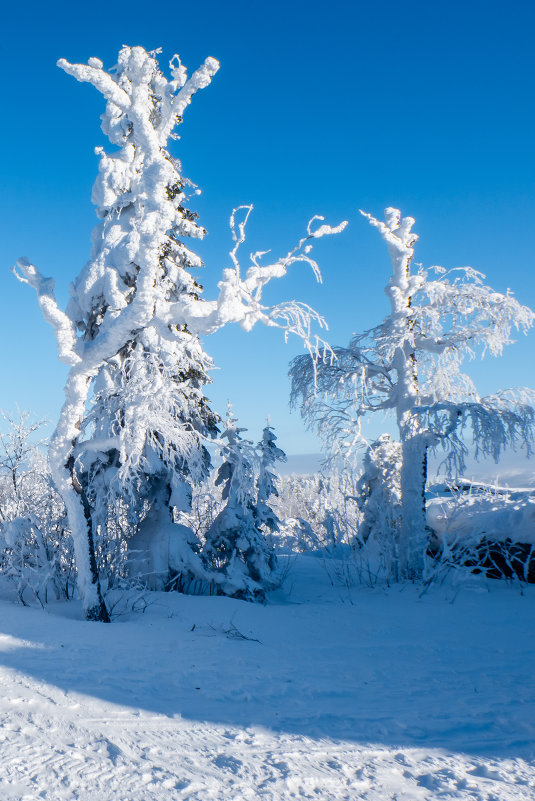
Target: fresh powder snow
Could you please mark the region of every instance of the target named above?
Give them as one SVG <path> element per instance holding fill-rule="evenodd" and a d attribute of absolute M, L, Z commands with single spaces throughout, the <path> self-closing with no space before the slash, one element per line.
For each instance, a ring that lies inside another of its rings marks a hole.
<path fill-rule="evenodd" d="M 527 801 L 535 796 L 535 696 L 531 637 L 535 589 L 475 578 L 458 586 L 434 586 L 422 596 L 421 588 L 400 584 L 385 590 L 348 586 L 334 577 L 332 585 L 321 559 L 313 555 L 288 556 L 286 583 L 264 606 L 221 597 L 193 597 L 170 593 L 147 593 L 128 605 L 118 597 L 114 626 L 85 622 L 78 602 L 52 604 L 43 609 L 14 606 L 4 590 L 0 641 L 1 719 L 0 797 L 6 801 L 90 801 L 197 801 L 317 799 L 324 801 L 429 801 L 437 799 L 481 801 Z"/>

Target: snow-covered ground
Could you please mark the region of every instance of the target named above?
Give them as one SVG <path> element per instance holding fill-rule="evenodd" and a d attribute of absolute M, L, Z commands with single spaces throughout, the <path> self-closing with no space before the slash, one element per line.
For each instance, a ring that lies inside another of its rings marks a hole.
<path fill-rule="evenodd" d="M 1 600 L 0 651 L 0 799 L 7 801 L 68 800 L 114 801 L 266 799 L 322 799 L 418 801 L 440 799 L 507 801 L 535 798 L 535 700 L 533 631 L 535 587 L 524 588 L 478 579 L 457 587 L 433 587 L 421 597 L 414 587 L 379 589 L 332 587 L 319 557 L 289 557 L 290 569 L 284 590 L 275 593 L 266 607 L 223 598 L 151 593 L 145 613 L 119 615 L 113 625 L 82 622 L 77 603 L 51 605 L 43 611 Z"/>

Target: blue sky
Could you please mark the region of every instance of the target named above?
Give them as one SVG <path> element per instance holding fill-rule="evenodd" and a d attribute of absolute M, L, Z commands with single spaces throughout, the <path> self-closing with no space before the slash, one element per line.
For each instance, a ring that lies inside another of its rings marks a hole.
<path fill-rule="evenodd" d="M 38 415 L 55 421 L 60 407 L 65 370 L 57 361 L 53 334 L 41 320 L 33 292 L 16 282 L 8 270 L 18 256 L 27 255 L 48 275 L 56 277 L 58 296 L 65 302 L 69 283 L 88 258 L 94 215 L 89 196 L 98 165 L 93 147 L 105 143 L 99 127 L 104 102 L 92 87 L 79 84 L 54 66 L 59 57 L 82 62 L 95 55 L 112 67 L 121 43 L 163 48 L 163 65 L 177 51 L 192 72 L 209 54 L 221 60 L 221 70 L 187 110 L 173 153 L 181 158 L 185 173 L 204 191 L 195 206 L 209 235 L 199 248 L 207 266 L 201 277 L 207 299 L 215 296 L 220 271 L 229 263 L 228 217 L 234 206 L 252 201 L 256 208 L 249 227 L 248 247 L 283 253 L 298 240 L 312 214 L 321 213 L 333 224 L 347 217 L 351 223 L 345 234 L 320 241 L 315 249 L 325 281 L 318 287 L 309 269 L 298 265 L 290 276 L 272 285 L 267 296 L 272 302 L 296 297 L 314 306 L 328 319 L 332 344 L 345 344 L 352 333 L 376 324 L 388 310 L 383 288 L 390 270 L 386 249 L 378 236 L 356 212 L 361 207 L 379 216 L 387 204 L 415 217 L 420 238 L 415 260 L 428 264 L 471 265 L 483 271 L 497 291 L 510 287 L 521 301 L 535 307 L 533 224 L 535 218 L 534 105 L 533 94 L 535 5 L 527 2 L 333 2 L 176 2 L 144 3 L 135 1 L 98 8 L 93 4 L 31 3 L 4 11 L 0 75 L 5 123 L 1 126 L 0 255 L 2 374 L 0 409 L 31 409 Z M 285 345 L 280 332 L 228 328 L 204 340 L 217 366 L 208 395 L 222 414 L 228 398 L 255 440 L 268 413 L 277 429 L 281 446 L 291 453 L 317 452 L 318 441 L 288 409 L 287 362 L 302 349 L 297 339 Z M 533 352 L 535 333 L 509 348 L 502 360 L 487 360 L 470 368 L 482 394 L 506 386 L 535 385 Z"/>

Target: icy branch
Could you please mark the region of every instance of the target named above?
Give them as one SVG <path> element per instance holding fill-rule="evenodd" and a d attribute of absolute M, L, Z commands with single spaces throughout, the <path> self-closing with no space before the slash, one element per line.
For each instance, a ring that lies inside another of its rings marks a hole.
<path fill-rule="evenodd" d="M 211 333 L 229 322 L 238 322 L 247 332 L 258 322 L 283 329 L 286 334 L 294 333 L 303 340 L 307 349 L 316 353 L 326 343 L 311 334 L 311 325 L 315 322 L 321 327 L 327 327 L 323 318 L 312 308 L 296 301 L 283 302 L 274 306 L 264 306 L 261 302 L 263 288 L 274 278 L 284 277 L 292 264 L 302 261 L 311 267 L 317 280 L 321 282 L 321 274 L 317 263 L 310 255 L 312 247 L 311 241 L 332 234 L 340 233 L 347 225 L 346 220 L 335 227 L 324 224 L 313 230 L 313 222 L 325 219 L 315 215 L 307 225 L 307 235 L 301 238 L 296 246 L 283 257 L 269 264 L 262 264 L 261 259 L 270 251 L 258 251 L 250 255 L 251 264 L 243 280 L 237 251 L 246 239 L 245 227 L 254 206 L 244 205 L 233 210 L 230 222 L 234 246 L 230 253 L 233 268 L 223 270 L 223 279 L 219 284 L 219 296 L 216 301 L 199 303 L 188 299 L 174 305 L 168 322 L 176 324 L 184 319 L 189 329 L 201 334 Z M 239 212 L 244 212 L 242 217 L 237 216 Z"/>
<path fill-rule="evenodd" d="M 471 428 L 475 457 L 492 457 L 497 463 L 501 454 L 508 447 L 525 449 L 527 458 L 533 454 L 535 418 L 535 392 L 527 388 L 518 388 L 514 390 L 507 390 L 479 399 L 475 402 L 461 402 L 443 401 L 427 406 L 418 407 L 415 411 L 425 422 L 430 438 L 430 443 L 433 447 L 440 446 L 449 453 L 443 462 L 451 474 L 459 476 L 465 469 L 465 457 L 468 451 L 463 439 L 463 432 Z"/>
<path fill-rule="evenodd" d="M 370 214 L 361 210 L 359 210 L 362 215 L 367 218 L 370 224 L 378 229 L 382 237 L 387 243 L 393 262 L 396 257 L 403 259 L 407 258 L 412 259 L 413 252 L 413 246 L 419 237 L 410 231 L 415 222 L 414 218 L 410 217 L 402 218 L 400 210 L 390 207 L 385 210 L 385 222 L 379 221 Z"/>
<path fill-rule="evenodd" d="M 92 84 L 105 98 L 113 103 L 125 113 L 131 106 L 131 101 L 127 93 L 115 82 L 111 76 L 102 69 L 102 63 L 97 59 L 91 58 L 88 65 L 78 64 L 71 64 L 65 59 L 62 58 L 57 61 L 57 66 L 74 77 L 80 82 L 87 82 Z"/>
<path fill-rule="evenodd" d="M 20 258 L 12 271 L 18 280 L 29 285 L 35 289 L 44 319 L 54 328 L 57 342 L 59 359 L 66 364 L 73 366 L 80 363 L 81 359 L 78 353 L 76 332 L 72 320 L 58 307 L 54 292 L 55 283 L 54 279 L 43 277 L 37 268 L 25 258 Z"/>
<path fill-rule="evenodd" d="M 173 103 L 174 110 L 177 115 L 182 116 L 185 109 L 190 102 L 193 95 L 200 89 L 207 87 L 210 83 L 212 78 L 219 69 L 220 65 L 216 58 L 208 57 L 202 66 L 196 70 L 177 95 Z"/>

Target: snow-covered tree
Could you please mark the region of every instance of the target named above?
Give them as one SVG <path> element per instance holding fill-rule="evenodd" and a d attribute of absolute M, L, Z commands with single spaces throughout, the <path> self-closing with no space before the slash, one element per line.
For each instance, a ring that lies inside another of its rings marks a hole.
<path fill-rule="evenodd" d="M 383 434 L 366 449 L 363 461 L 363 469 L 357 483 L 355 498 L 362 516 L 358 529 L 358 542 L 360 548 L 366 548 L 376 563 L 375 568 L 377 577 L 388 580 L 398 580 L 399 574 L 398 544 L 400 524 L 401 494 L 400 474 L 401 470 L 401 445 L 387 434 Z"/>
<path fill-rule="evenodd" d="M 262 440 L 258 443 L 257 448 L 260 457 L 258 477 L 256 482 L 257 490 L 255 513 L 257 524 L 266 528 L 270 534 L 279 530 L 280 522 L 272 506 L 271 499 L 278 498 L 277 477 L 273 466 L 279 461 L 286 462 L 287 458 L 285 453 L 275 444 L 277 440 L 274 429 L 268 422 L 262 433 Z"/>
<path fill-rule="evenodd" d="M 483 283 L 484 276 L 470 267 L 447 270 L 437 267 L 427 270 L 412 266 L 416 236 L 412 231 L 414 220 L 389 207 L 383 223 L 365 213 L 387 244 L 394 271 L 385 289 L 392 310 L 380 325 L 353 338 L 348 347 L 338 347 L 317 362 L 305 355 L 296 358 L 291 367 L 293 401 L 301 404 L 302 413 L 330 445 L 342 453 L 365 442 L 361 428 L 362 417 L 373 412 L 394 412 L 399 430 L 400 446 L 400 523 L 398 539 L 400 576 L 416 578 L 421 575 L 428 533 L 425 514 L 425 494 L 428 449 L 444 448 L 446 466 L 453 472 L 462 471 L 467 448 L 464 436 L 471 428 L 476 457 L 489 455 L 497 459 L 504 447 L 521 445 L 530 453 L 535 415 L 533 408 L 534 394 L 528 390 L 505 391 L 489 397 L 480 397 L 471 379 L 460 371 L 463 360 L 487 352 L 496 357 L 511 340 L 512 329 L 526 332 L 533 322 L 533 312 L 514 298 L 509 290 L 500 294 Z"/>
<path fill-rule="evenodd" d="M 242 438 L 241 433 L 247 429 L 237 427 L 237 420 L 229 403 L 225 426 L 220 438 L 226 441 L 221 450 L 222 463 L 218 470 L 216 485 L 223 485 L 222 498 L 226 503 L 206 533 L 206 540 L 203 553 L 208 566 L 215 574 L 214 582 L 217 590 L 223 594 L 247 600 L 263 600 L 266 592 L 274 588 L 277 583 L 275 578 L 276 558 L 261 529 L 261 525 L 270 522 L 275 525 L 274 516 L 268 514 L 267 500 L 270 494 L 268 489 L 266 471 L 272 457 L 277 458 L 272 450 L 275 446 L 270 442 L 271 455 L 267 456 L 262 472 L 263 479 L 262 492 L 264 498 L 259 509 L 257 504 L 258 492 L 256 477 L 258 453 L 251 442 Z"/>
<path fill-rule="evenodd" d="M 100 166 L 92 197 L 100 220 L 94 231 L 91 258 L 73 285 L 72 296 L 65 313 L 59 309 L 54 294 L 54 280 L 45 278 L 27 259 L 18 260 L 16 275 L 35 288 L 44 317 L 55 329 L 60 359 L 71 367 L 65 390 L 66 400 L 50 444 L 50 462 L 54 480 L 66 506 L 75 546 L 80 591 L 87 619 L 108 620 L 100 588 L 94 541 L 98 527 L 104 527 L 117 498 L 128 505 L 148 537 L 161 528 L 162 514 L 169 522 L 174 509 L 187 507 L 191 482 L 203 477 L 208 463 L 203 439 L 214 432 L 216 419 L 202 393 L 210 363 L 197 336 L 213 332 L 228 322 L 238 322 L 247 331 L 258 321 L 298 334 L 312 350 L 317 344 L 311 333 L 311 322 L 323 320 L 307 306 L 293 301 L 268 308 L 262 304 L 262 289 L 272 278 L 281 277 L 297 260 L 309 263 L 319 278 L 318 267 L 310 256 L 311 240 L 343 229 L 310 222 L 306 236 L 286 256 L 268 265 L 261 264 L 262 253 L 253 254 L 247 274 L 242 277 L 237 252 L 245 237 L 245 226 L 252 207 L 241 207 L 230 217 L 235 246 L 231 253 L 232 267 L 224 271 L 217 300 L 204 301 L 191 269 L 201 266 L 201 260 L 182 240 L 202 237 L 205 233 L 186 206 L 188 181 L 182 176 L 181 165 L 167 150 L 168 141 L 196 91 L 207 86 L 220 65 L 211 57 L 189 78 L 177 55 L 170 62 L 170 79 L 161 73 L 154 55 L 141 47 L 122 47 L 116 67 L 107 73 L 98 59 L 90 58 L 87 65 L 72 65 L 62 59 L 57 64 L 79 81 L 91 83 L 108 101 L 101 128 L 117 149 L 109 155 L 99 148 Z M 168 541 L 156 544 L 160 553 L 169 545 Z M 93 394 L 95 403 L 90 412 L 87 404 Z"/>
<path fill-rule="evenodd" d="M 2 431 L 0 435 L 0 572 L 15 584 L 19 598 L 24 603 L 33 598 L 45 603 L 51 593 L 55 598 L 68 597 L 72 594 L 74 571 L 71 541 L 66 530 L 64 505 L 53 486 L 41 442 L 34 438 L 44 424 L 41 420 L 33 423 L 28 412 L 21 412 L 16 415 L 1 413 Z"/>

